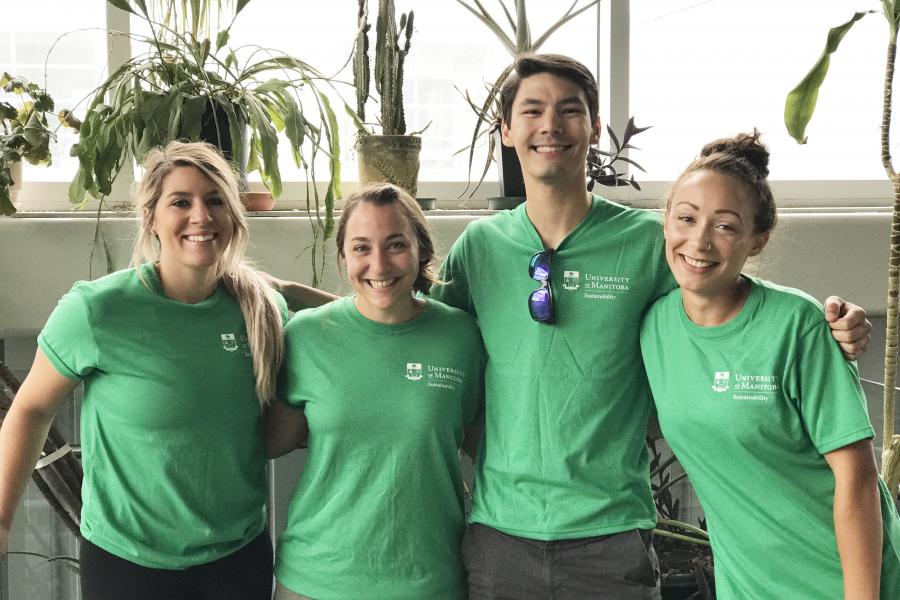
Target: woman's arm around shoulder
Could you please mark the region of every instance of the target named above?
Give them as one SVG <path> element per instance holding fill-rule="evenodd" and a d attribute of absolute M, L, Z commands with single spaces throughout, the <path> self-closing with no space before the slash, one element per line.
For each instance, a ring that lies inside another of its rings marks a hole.
<path fill-rule="evenodd" d="M 273 459 L 284 455 L 298 448 L 305 446 L 308 438 L 308 424 L 303 409 L 289 405 L 274 398 L 263 410 L 263 436 L 267 457 Z"/>
<path fill-rule="evenodd" d="M 825 458 L 832 470 L 835 478 L 834 519 L 836 538 L 843 574 L 845 600 L 878 600 L 879 595 L 882 543 L 882 520 L 877 471 L 871 439 L 861 440 L 825 454 Z"/>
<path fill-rule="evenodd" d="M 39 457 L 52 422 L 60 407 L 77 384 L 77 380 L 66 378 L 57 371 L 40 349 L 38 349 L 31 369 L 18 392 L 0 430 L 0 556 L 7 552 L 8 534 L 12 524 L 13 514 L 30 476 Z"/>

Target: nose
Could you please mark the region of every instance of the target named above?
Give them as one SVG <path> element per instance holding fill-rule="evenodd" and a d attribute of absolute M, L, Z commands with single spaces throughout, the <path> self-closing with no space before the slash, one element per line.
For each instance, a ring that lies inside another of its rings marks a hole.
<path fill-rule="evenodd" d="M 704 227 L 700 227 L 696 229 L 695 242 L 698 249 L 703 252 L 707 252 L 711 250 L 712 244 L 711 245 L 712 237 L 711 231 Z"/>
<path fill-rule="evenodd" d="M 201 224 L 210 222 L 212 219 L 211 213 L 205 202 L 200 201 L 195 203 L 191 208 L 190 218 L 192 223 L 201 223 Z"/>
<path fill-rule="evenodd" d="M 562 131 L 562 119 L 556 110 L 546 110 L 544 113 L 542 123 L 542 132 L 559 133 Z"/>
<path fill-rule="evenodd" d="M 387 269 L 389 261 L 389 256 L 386 251 L 376 246 L 372 251 L 371 255 L 372 265 L 378 274 L 383 274 Z"/>

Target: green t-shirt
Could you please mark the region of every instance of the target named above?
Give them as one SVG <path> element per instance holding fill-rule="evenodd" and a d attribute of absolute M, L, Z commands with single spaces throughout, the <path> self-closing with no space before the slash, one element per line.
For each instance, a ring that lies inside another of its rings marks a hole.
<path fill-rule="evenodd" d="M 551 325 L 533 322 L 528 310 L 528 295 L 540 285 L 528 275 L 529 260 L 543 245 L 523 206 L 471 223 L 451 249 L 443 267 L 443 279 L 450 283 L 435 292 L 438 298 L 477 316 L 488 356 L 486 375 L 486 433 L 478 457 L 471 519 L 510 534 L 541 540 L 580 538 L 640 528 L 652 528 L 657 520 L 649 483 L 648 455 L 645 442 L 646 422 L 652 404 L 639 352 L 639 326 L 644 312 L 652 302 L 675 286 L 664 260 L 660 216 L 641 210 L 627 208 L 594 196 L 590 212 L 557 248 L 551 266 L 556 322 Z"/>
<path fill-rule="evenodd" d="M 833 525 L 834 476 L 822 455 L 873 435 L 855 363 L 845 361 L 815 300 L 798 291 L 751 278 L 752 290 L 740 314 L 719 327 L 699 327 L 683 312 L 681 290 L 675 290 L 652 306 L 642 326 L 641 344 L 663 434 L 683 465 L 705 510 L 716 566 L 716 589 L 720 600 L 752 598 L 762 600 L 843 598 L 842 573 Z M 884 530 L 882 598 L 900 599 L 900 521 L 881 483 Z"/>
<path fill-rule="evenodd" d="M 155 269 L 147 263 L 141 267 L 150 289 L 140 283 L 135 268 L 121 271 L 91 282 L 79 282 L 61 299 L 37 340 L 40 348 L 61 375 L 85 382 L 80 424 L 84 472 L 81 532 L 85 539 L 115 555 L 144 567 L 179 569 L 216 560 L 234 552 L 260 534 L 265 527 L 266 473 L 260 434 L 259 407 L 244 321 L 239 306 L 222 286 L 209 298 L 197 304 L 180 303 L 163 295 Z"/>
<path fill-rule="evenodd" d="M 275 572 L 279 583 L 304 596 L 323 599 L 456 600 L 466 594 L 465 576 L 458 549 L 464 529 L 463 489 L 458 453 L 466 427 L 481 413 L 484 353 L 475 321 L 463 312 L 430 300 L 424 312 L 412 321 L 396 324 L 381 324 L 362 317 L 348 297 L 295 315 L 285 329 L 286 354 L 279 396 L 292 405 L 302 406 L 309 424 L 309 446 L 305 466 L 290 504 L 286 529 L 279 539 Z"/>

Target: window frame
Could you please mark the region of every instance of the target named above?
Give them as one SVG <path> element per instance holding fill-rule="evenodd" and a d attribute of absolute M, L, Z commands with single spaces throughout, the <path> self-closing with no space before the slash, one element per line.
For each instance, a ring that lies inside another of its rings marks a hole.
<path fill-rule="evenodd" d="M 597 31 L 595 67 L 601 91 L 600 115 L 609 115 L 609 122 L 615 131 L 622 131 L 629 117 L 630 0 L 617 2 L 601 2 L 596 6 Z M 796 209 L 848 207 L 857 209 L 888 207 L 892 205 L 892 190 L 889 180 L 770 180 L 780 208 Z M 487 207 L 487 198 L 497 194 L 497 179 L 490 173 L 475 193 L 462 195 L 465 184 L 460 181 L 419 180 L 419 194 L 423 197 L 438 198 L 438 208 L 450 210 L 482 209 Z M 93 199 L 80 209 L 74 209 L 67 199 L 68 182 L 25 181 L 18 200 L 28 211 L 81 212 L 98 210 L 99 202 Z M 594 189 L 611 200 L 646 208 L 655 208 L 660 206 L 672 182 L 643 179 L 638 175 L 641 191 L 627 187 Z M 130 195 L 134 182 L 132 170 L 124 170 L 115 183 L 112 194 L 103 202 L 103 209 L 124 209 L 131 206 Z M 305 212 L 306 181 L 284 181 L 284 193 L 277 206 L 277 210 Z M 131 47 L 127 36 L 106 36 L 110 71 L 130 58 Z M 130 32 L 130 16 L 107 3 L 106 8 L 106 29 Z M 348 179 L 342 182 L 342 190 L 345 196 L 359 187 L 358 181 Z M 318 185 L 320 198 L 324 198 L 325 186 L 320 181 Z M 263 190 L 262 183 L 251 183 L 251 190 Z M 609 142 L 605 135 L 601 144 Z"/>

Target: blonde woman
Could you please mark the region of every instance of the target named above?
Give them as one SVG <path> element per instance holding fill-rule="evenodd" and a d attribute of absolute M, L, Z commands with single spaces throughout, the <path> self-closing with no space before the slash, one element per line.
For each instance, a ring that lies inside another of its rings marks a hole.
<path fill-rule="evenodd" d="M 142 599 L 267 600 L 271 591 L 272 549 L 266 530 L 265 460 L 259 430 L 260 404 L 271 400 L 282 355 L 283 300 L 242 259 L 249 240 L 234 172 L 218 151 L 208 144 L 174 142 L 149 154 L 135 204 L 140 226 L 131 267 L 91 282 L 78 282 L 61 300 L 39 336 L 36 357 L 0 432 L 0 550 L 4 551 L 14 512 L 54 416 L 77 383 L 84 382 L 81 428 L 84 469 L 81 560 L 82 595 L 85 600 Z"/>

